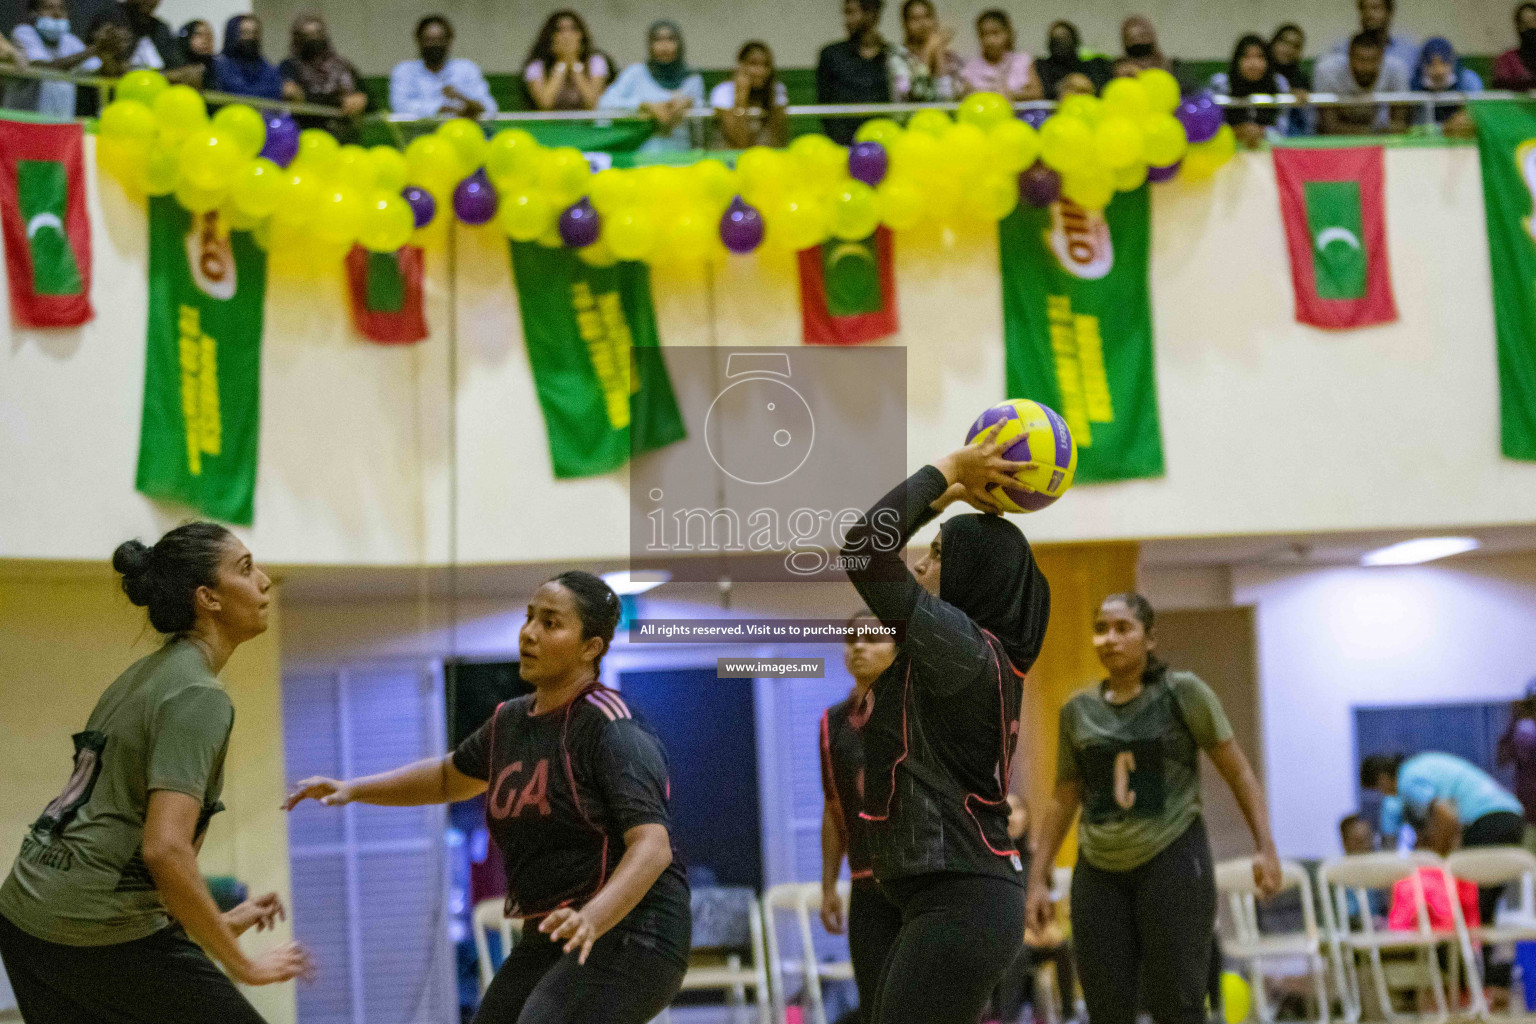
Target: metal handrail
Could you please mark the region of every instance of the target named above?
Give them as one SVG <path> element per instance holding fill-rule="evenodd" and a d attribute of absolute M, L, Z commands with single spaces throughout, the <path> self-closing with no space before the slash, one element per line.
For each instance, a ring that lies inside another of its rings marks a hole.
<path fill-rule="evenodd" d="M 347 116 L 341 108 L 318 104 L 229 94 L 210 90 L 200 90 L 205 99 L 216 104 L 243 103 L 267 109 L 283 110 L 295 114 L 334 117 Z M 0 78 L 17 78 L 47 81 L 66 81 L 79 86 L 94 87 L 104 94 L 120 80 L 116 77 L 85 74 L 38 67 L 0 64 Z"/>

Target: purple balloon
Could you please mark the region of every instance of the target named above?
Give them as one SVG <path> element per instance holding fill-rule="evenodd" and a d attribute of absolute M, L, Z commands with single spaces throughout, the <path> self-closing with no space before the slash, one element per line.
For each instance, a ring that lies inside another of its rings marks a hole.
<path fill-rule="evenodd" d="M 565 209 L 561 214 L 558 221 L 558 230 L 564 245 L 573 249 L 585 247 L 597 241 L 601 227 L 601 217 L 584 196 L 581 200 Z"/>
<path fill-rule="evenodd" d="M 401 194 L 411 208 L 414 220 L 414 226 L 419 229 L 428 225 L 434 217 L 436 212 L 436 200 L 430 192 L 417 186 L 408 186 L 403 189 Z"/>
<path fill-rule="evenodd" d="M 1176 110 L 1176 116 L 1184 126 L 1188 140 L 1192 145 L 1208 141 L 1216 135 L 1224 119 L 1222 109 L 1207 92 L 1196 96 L 1185 99 Z"/>
<path fill-rule="evenodd" d="M 271 160 L 281 167 L 286 167 L 298 154 L 300 130 L 293 118 L 285 112 L 277 111 L 269 111 L 264 114 L 266 133 L 265 142 L 258 155 Z"/>
<path fill-rule="evenodd" d="M 850 151 L 848 161 L 848 168 L 850 176 L 872 187 L 876 186 L 885 178 L 888 167 L 888 159 L 885 149 L 879 142 L 868 141 L 855 144 Z"/>
<path fill-rule="evenodd" d="M 1182 161 L 1177 161 L 1173 164 L 1161 167 L 1149 167 L 1147 177 L 1148 182 L 1160 183 L 1172 180 L 1179 172 Z"/>
<path fill-rule="evenodd" d="M 1038 162 L 1018 176 L 1020 200 L 1036 208 L 1047 208 L 1060 197 L 1061 185 L 1060 175 L 1054 170 Z"/>
<path fill-rule="evenodd" d="M 760 212 L 737 195 L 722 217 L 719 229 L 722 242 L 732 252 L 738 254 L 750 253 L 760 245 L 764 236 L 764 225 Z M 880 163 L 884 164 L 884 156 L 882 151 Z"/>
<path fill-rule="evenodd" d="M 1040 108 L 1031 108 L 1022 112 L 1020 118 L 1037 130 L 1041 128 L 1052 112 L 1051 110 Z"/>
<path fill-rule="evenodd" d="M 486 223 L 496 214 L 499 203 L 498 197 L 482 168 L 459 183 L 453 195 L 454 210 L 459 219 L 466 224 L 479 225 Z"/>

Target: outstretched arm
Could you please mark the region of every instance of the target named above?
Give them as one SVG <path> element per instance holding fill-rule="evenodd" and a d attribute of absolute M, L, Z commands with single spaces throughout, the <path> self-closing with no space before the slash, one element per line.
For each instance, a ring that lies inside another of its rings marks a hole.
<path fill-rule="evenodd" d="M 411 806 L 456 802 L 477 796 L 487 789 L 487 781 L 465 775 L 454 766 L 452 755 L 424 759 L 391 771 L 347 781 L 314 776 L 301 781 L 283 805 L 285 810 L 291 810 L 305 799 L 313 799 L 330 807 L 354 802 L 385 806 Z"/>

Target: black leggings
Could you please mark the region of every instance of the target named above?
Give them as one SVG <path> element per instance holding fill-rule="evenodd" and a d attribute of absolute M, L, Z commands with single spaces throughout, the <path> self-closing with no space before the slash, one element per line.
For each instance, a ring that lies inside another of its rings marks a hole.
<path fill-rule="evenodd" d="M 1467 848 L 1494 846 L 1520 846 L 1523 841 L 1526 824 L 1522 815 L 1509 811 L 1498 811 L 1483 815 L 1466 826 L 1462 834 L 1462 845 Z M 1511 984 L 1512 964 L 1490 962 L 1489 949 L 1485 947 L 1483 954 L 1485 980 L 1489 985 L 1504 988 Z M 1503 885 L 1479 888 L 1479 910 L 1482 925 L 1492 925 L 1499 898 L 1504 890 Z"/>
<path fill-rule="evenodd" d="M 69 946 L 37 939 L 0 915 L 0 952 L 24 1021 L 28 1024 L 263 1024 L 263 1020 L 247 999 L 177 924 L 140 940 L 103 946 Z"/>
<path fill-rule="evenodd" d="M 479 1006 L 472 1024 L 645 1024 L 667 1007 L 678 992 L 687 966 L 688 946 L 674 949 L 677 944 L 619 926 L 596 940 L 585 965 L 578 965 L 576 953 L 564 954 L 563 943 L 555 943 L 537 930 L 537 921 L 528 921 L 522 937 L 496 973 Z"/>
<path fill-rule="evenodd" d="M 878 884 L 871 879 L 853 881 L 848 916 L 848 936 L 852 965 L 858 991 L 860 1019 L 866 1022 L 871 1021 L 883 965 L 901 927 L 901 912 L 882 892 Z"/>
<path fill-rule="evenodd" d="M 940 873 L 899 880 L 883 888 L 901 910 L 902 924 L 885 962 L 871 1024 L 975 1024 L 995 986 L 1022 949 L 1025 890 L 1017 883 L 1001 876 Z"/>
<path fill-rule="evenodd" d="M 1091 1024 L 1134 1024 L 1139 1006 L 1146 1008 L 1157 1024 L 1205 1024 L 1217 897 L 1210 848 L 1203 821 L 1197 818 L 1180 837 L 1142 866 L 1124 872 L 1101 871 L 1080 857 L 1071 882 L 1071 918 L 1078 971 Z"/>

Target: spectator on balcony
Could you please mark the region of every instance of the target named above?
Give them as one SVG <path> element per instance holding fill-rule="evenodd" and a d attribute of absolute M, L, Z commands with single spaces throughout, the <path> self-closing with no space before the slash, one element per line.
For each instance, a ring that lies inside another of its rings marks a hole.
<path fill-rule="evenodd" d="M 449 57 L 454 35 L 450 21 L 439 13 L 421 18 L 416 27 L 415 38 L 419 53 L 419 59 L 403 61 L 395 66 L 390 77 L 390 106 L 393 111 L 424 119 L 440 117 L 461 117 L 476 118 L 497 112 L 497 106 L 480 68 L 470 59 Z"/>
<path fill-rule="evenodd" d="M 818 104 L 862 104 L 889 103 L 892 98 L 890 75 L 890 50 L 878 30 L 884 0 L 842 0 L 842 13 L 847 39 L 825 46 L 819 53 L 816 75 Z M 827 135 L 842 145 L 850 145 L 858 128 L 868 117 L 823 118 L 823 129 Z"/>
<path fill-rule="evenodd" d="M 904 42 L 892 50 L 891 71 L 892 98 L 899 102 L 934 102 L 954 99 L 958 92 L 962 61 L 950 47 L 953 37 L 953 28 L 939 24 L 934 6 L 929 0 L 906 0 L 902 8 Z"/>
<path fill-rule="evenodd" d="M 988 9 L 979 16 L 976 23 L 980 53 L 965 64 L 961 72 L 962 93 L 997 92 L 1012 101 L 1039 99 L 1044 93 L 1034 69 L 1032 56 L 1014 49 L 1014 35 L 1008 15 L 1000 9 Z"/>
<path fill-rule="evenodd" d="M 69 12 L 64 0 L 27 0 L 27 19 L 14 29 L 12 35 L 15 47 L 30 66 L 62 71 L 91 72 L 101 65 L 93 50 L 70 31 Z M 7 109 L 33 111 L 51 117 L 72 118 L 76 111 L 76 87 L 70 82 L 8 79 L 5 87 L 4 104 Z"/>
<path fill-rule="evenodd" d="M 1318 92 L 1337 94 L 1341 97 L 1367 96 L 1379 92 L 1402 92 L 1408 89 L 1408 70 L 1386 53 L 1378 35 L 1362 31 L 1354 37 L 1347 55 L 1331 53 L 1318 60 L 1314 74 L 1314 86 Z M 1323 134 L 1366 134 L 1407 131 L 1408 109 L 1382 103 L 1326 107 L 1320 111 L 1320 127 Z"/>
<path fill-rule="evenodd" d="M 1396 0 L 1357 0 L 1360 26 L 1360 33 L 1375 37 L 1387 57 L 1401 66 L 1406 74 L 1416 65 L 1420 46 L 1413 37 L 1404 33 L 1394 33 L 1391 29 Z M 1332 49 L 1335 54 L 1347 57 L 1353 38 L 1337 42 Z"/>
<path fill-rule="evenodd" d="M 213 67 L 216 54 L 215 34 L 210 23 L 201 19 L 195 19 L 185 23 L 178 31 L 177 36 L 180 58 L 186 66 L 197 65 L 203 69 L 201 81 L 211 87 L 213 80 Z"/>
<path fill-rule="evenodd" d="M 1126 18 L 1122 25 L 1122 37 L 1123 55 L 1117 63 L 1117 74 L 1128 65 L 1133 65 L 1136 73 L 1155 68 L 1176 74 L 1175 61 L 1166 56 L 1160 48 L 1155 27 L 1147 16 L 1133 15 Z"/>
<path fill-rule="evenodd" d="M 1112 65 L 1104 55 L 1088 51 L 1082 46 L 1080 32 L 1072 21 L 1058 20 L 1049 27 L 1047 41 L 1048 55 L 1035 61 L 1035 70 L 1040 79 L 1045 98 L 1058 100 L 1062 94 L 1060 86 L 1070 76 L 1079 76 L 1088 83 L 1087 93 L 1091 94 L 1104 85 L 1112 76 Z M 1073 80 L 1066 94 L 1083 93 L 1082 82 Z"/>
<path fill-rule="evenodd" d="M 1433 37 L 1425 41 L 1411 83 L 1412 90 L 1431 93 L 1450 92 L 1473 93 L 1483 91 L 1480 77 L 1470 69 L 1464 67 L 1452 44 L 1444 37 Z M 1475 137 L 1475 127 L 1464 105 L 1436 103 L 1432 117 L 1446 136 L 1461 138 Z M 1428 124 L 1430 119 L 1428 110 L 1419 109 L 1415 118 L 1416 123 Z"/>
<path fill-rule="evenodd" d="M 1516 7 L 1514 19 L 1519 45 L 1515 48 L 1502 53 L 1495 62 L 1493 72 L 1493 88 L 1520 91 L 1536 88 L 1536 3 L 1526 2 Z"/>
<path fill-rule="evenodd" d="M 709 95 L 709 105 L 713 108 L 716 126 L 725 148 L 743 149 L 756 145 L 781 147 L 788 143 L 787 111 L 788 97 L 785 85 L 777 80 L 772 52 L 766 43 L 753 40 L 743 45 L 738 54 L 736 71 L 733 77 L 716 85 Z"/>
<path fill-rule="evenodd" d="M 1276 74 L 1286 79 L 1293 91 L 1307 91 L 1311 89 L 1311 75 L 1301 64 L 1306 38 L 1304 31 L 1295 23 L 1288 23 L 1281 26 L 1274 32 L 1269 45 L 1270 62 Z"/>
<path fill-rule="evenodd" d="M 1209 90 L 1216 95 L 1239 99 L 1257 95 L 1274 95 L 1290 91 L 1290 83 L 1275 71 L 1270 59 L 1268 46 L 1261 36 L 1248 34 L 1241 37 L 1236 44 L 1228 70 L 1214 74 L 1209 83 Z M 1232 126 L 1239 142 L 1247 148 L 1258 148 L 1271 133 L 1278 136 L 1289 134 L 1289 111 L 1273 107 L 1228 107 L 1224 112 L 1225 122 Z"/>
<path fill-rule="evenodd" d="M 684 41 L 679 27 L 670 20 L 657 20 L 648 29 L 648 60 L 627 67 L 604 92 L 599 103 L 599 108 L 635 110 L 656 123 L 652 136 L 639 148 L 643 151 L 686 151 L 693 147 L 686 115 L 690 109 L 704 105 L 705 97 L 702 75 L 686 64 Z"/>
<path fill-rule="evenodd" d="M 317 14 L 300 14 L 292 24 L 289 56 L 281 62 L 278 69 L 285 82 L 285 93 L 304 102 L 341 108 L 344 117 L 301 116 L 297 118 L 301 127 L 319 127 L 331 132 L 344 142 L 356 142 L 358 133 L 354 119 L 366 111 L 369 101 L 361 86 L 362 78 L 355 66 L 335 51 L 324 20 Z"/>
<path fill-rule="evenodd" d="M 126 32 L 125 56 L 128 70 L 145 68 L 162 71 L 171 82 L 201 87 L 205 85 L 203 65 L 196 63 L 189 63 L 183 58 L 180 43 L 166 22 L 154 15 L 160 0 L 119 0 L 98 13 L 92 21 L 88 35 L 96 43 L 99 28 L 104 24 L 111 24 Z"/>
<path fill-rule="evenodd" d="M 232 16 L 226 23 L 223 52 L 214 58 L 211 90 L 228 94 L 275 100 L 282 99 L 284 95 L 283 79 L 277 68 L 263 56 L 261 43 L 262 27 L 258 18 L 249 14 Z"/>
<path fill-rule="evenodd" d="M 525 63 L 524 74 L 525 88 L 534 107 L 540 110 L 594 110 L 612 76 L 611 64 L 605 55 L 593 47 L 587 25 L 575 11 L 562 10 L 549 15 L 541 29 Z"/>

